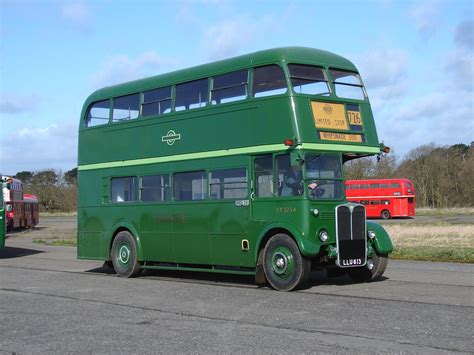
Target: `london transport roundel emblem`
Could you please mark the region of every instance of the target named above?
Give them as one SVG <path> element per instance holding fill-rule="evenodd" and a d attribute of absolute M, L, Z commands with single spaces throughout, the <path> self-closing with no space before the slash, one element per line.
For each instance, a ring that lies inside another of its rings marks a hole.
<path fill-rule="evenodd" d="M 178 134 L 173 130 L 169 130 L 165 136 L 162 136 L 162 142 L 166 142 L 170 146 L 174 144 L 175 142 L 176 141 L 181 139 L 181 134 L 178 133 Z"/>
<path fill-rule="evenodd" d="M 323 107 L 323 111 L 327 114 L 329 115 L 331 114 L 333 110 L 330 104 L 325 104 Z"/>

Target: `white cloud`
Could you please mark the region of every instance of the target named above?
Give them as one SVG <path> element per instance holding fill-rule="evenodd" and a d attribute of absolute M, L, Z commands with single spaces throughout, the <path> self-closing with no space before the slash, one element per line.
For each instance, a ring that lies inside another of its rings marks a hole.
<path fill-rule="evenodd" d="M 356 61 L 363 77 L 365 84 L 368 88 L 373 89 L 395 85 L 399 85 L 406 75 L 406 71 L 408 66 L 408 54 L 403 50 L 396 48 L 383 48 L 371 51 L 361 56 L 356 57 Z"/>
<path fill-rule="evenodd" d="M 91 29 L 92 21 L 92 15 L 90 10 L 84 2 L 70 2 L 62 5 L 61 10 L 61 15 L 63 20 L 68 23 L 81 30 L 86 32 Z"/>
<path fill-rule="evenodd" d="M 281 27 L 281 23 L 276 20 L 273 15 L 270 14 L 259 18 L 247 16 L 236 17 L 232 19 L 215 23 L 214 25 L 208 27 L 204 32 L 203 44 L 208 55 L 208 59 L 213 60 L 230 57 L 238 54 L 243 47 L 249 48 L 260 37 L 266 35 L 270 32 L 278 31 Z"/>
<path fill-rule="evenodd" d="M 29 94 L 25 95 L 21 94 L 2 92 L 0 95 L 0 113 L 13 114 L 30 111 L 34 110 L 38 104 L 40 100 L 39 96 L 35 94 Z"/>
<path fill-rule="evenodd" d="M 474 37 L 474 21 L 463 21 L 456 27 L 454 39 L 455 48 L 447 57 L 445 69 L 452 79 L 448 81 L 452 85 L 449 85 L 449 89 L 453 90 L 465 90 L 470 92 L 474 92 Z"/>
<path fill-rule="evenodd" d="M 4 135 L 0 138 L 0 165 L 4 174 L 14 174 L 22 170 L 33 171 L 51 168 L 54 169 L 69 170 L 77 165 L 77 137 L 78 123 L 75 119 L 70 121 L 52 124 L 47 127 L 27 127 L 20 129 L 17 133 L 13 142 L 10 136 Z"/>
<path fill-rule="evenodd" d="M 165 68 L 175 67 L 178 61 L 163 57 L 154 51 L 149 51 L 132 58 L 127 55 L 119 55 L 106 59 L 101 69 L 97 72 L 90 76 L 90 80 L 93 86 L 97 88 L 116 84 L 158 74 Z"/>
<path fill-rule="evenodd" d="M 473 51 L 474 47 L 474 20 L 467 20 L 462 22 L 457 26 L 455 34 L 455 42 L 459 47 L 468 49 Z"/>
<path fill-rule="evenodd" d="M 469 144 L 474 138 L 474 128 L 472 100 L 470 93 L 436 91 L 410 100 L 401 101 L 388 105 L 375 114 L 379 139 L 389 146 L 396 146 L 397 152 L 403 155 L 414 147 L 433 142 L 443 145 L 451 145 L 459 143 Z"/>
<path fill-rule="evenodd" d="M 420 34 L 424 39 L 428 39 L 432 37 L 436 32 L 440 25 L 442 18 L 440 14 L 439 1 L 433 0 L 426 0 L 421 2 L 416 3 L 416 5 L 412 7 L 409 14 L 413 21 L 416 28 Z"/>

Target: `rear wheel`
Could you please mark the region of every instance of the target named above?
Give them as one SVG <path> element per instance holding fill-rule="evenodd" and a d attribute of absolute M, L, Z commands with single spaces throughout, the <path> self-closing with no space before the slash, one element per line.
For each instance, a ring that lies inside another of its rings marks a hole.
<path fill-rule="evenodd" d="M 381 218 L 385 220 L 387 220 L 391 218 L 391 215 L 389 211 L 387 210 L 383 210 L 381 213 Z"/>
<path fill-rule="evenodd" d="M 292 238 L 285 234 L 277 234 L 270 239 L 264 249 L 263 264 L 265 276 L 269 284 L 275 289 L 281 291 L 290 291 L 301 285 L 307 281 L 310 273 L 311 263 L 308 259 L 301 255 L 297 245 Z"/>
<path fill-rule="evenodd" d="M 348 274 L 352 280 L 360 282 L 364 282 L 376 280 L 382 276 L 386 269 L 388 262 L 388 254 L 379 254 L 374 250 L 371 258 L 367 260 L 367 265 L 363 267 L 355 268 L 348 269 Z"/>
<path fill-rule="evenodd" d="M 114 240 L 112 246 L 111 255 L 113 267 L 118 276 L 125 277 L 132 277 L 136 276 L 140 269 L 137 259 L 137 249 L 135 240 L 131 234 L 127 231 L 122 231 L 117 234 Z"/>

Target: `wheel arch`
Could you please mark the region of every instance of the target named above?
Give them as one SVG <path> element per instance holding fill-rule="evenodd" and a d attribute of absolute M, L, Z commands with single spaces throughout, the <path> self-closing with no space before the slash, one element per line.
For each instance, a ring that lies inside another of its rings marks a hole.
<path fill-rule="evenodd" d="M 106 260 L 111 260 L 110 253 L 114 239 L 116 238 L 117 234 L 123 231 L 129 232 L 135 240 L 137 248 L 137 259 L 142 262 L 143 258 L 143 255 L 141 243 L 141 240 L 139 236 L 138 230 L 134 227 L 132 223 L 126 221 L 122 221 L 113 226 L 112 231 L 109 235 L 111 235 L 108 244 L 108 259 Z"/>
<path fill-rule="evenodd" d="M 390 254 L 393 250 L 393 245 L 391 240 L 386 230 L 379 224 L 375 222 L 371 221 L 367 221 L 367 230 L 371 230 L 375 232 L 375 238 L 373 243 L 373 247 L 381 254 Z"/>
<path fill-rule="evenodd" d="M 284 223 L 274 223 L 265 227 L 257 239 L 255 251 L 255 260 L 258 260 L 259 253 L 263 249 L 270 238 L 275 235 L 279 233 L 287 234 L 296 242 L 299 249 L 302 255 L 311 257 L 319 253 L 320 245 L 310 240 L 295 226 L 290 224 Z"/>

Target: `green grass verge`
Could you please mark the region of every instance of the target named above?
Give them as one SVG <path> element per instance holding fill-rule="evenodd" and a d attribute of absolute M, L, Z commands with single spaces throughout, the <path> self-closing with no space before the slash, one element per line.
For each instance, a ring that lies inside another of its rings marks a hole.
<path fill-rule="evenodd" d="M 34 238 L 33 243 L 45 245 L 58 246 L 77 246 L 77 240 L 75 239 L 63 239 L 47 241 L 40 239 L 35 239 Z"/>
<path fill-rule="evenodd" d="M 474 208 L 470 207 L 465 207 L 467 208 L 443 208 L 439 209 L 425 208 L 416 208 L 415 212 L 416 216 L 436 216 L 440 217 L 445 216 L 472 215 L 474 214 Z"/>
<path fill-rule="evenodd" d="M 447 246 L 445 247 L 422 247 L 400 248 L 395 248 L 393 252 L 388 256 L 393 259 L 412 260 L 426 261 L 445 262 L 470 263 L 474 263 L 474 248 L 455 248 Z"/>

